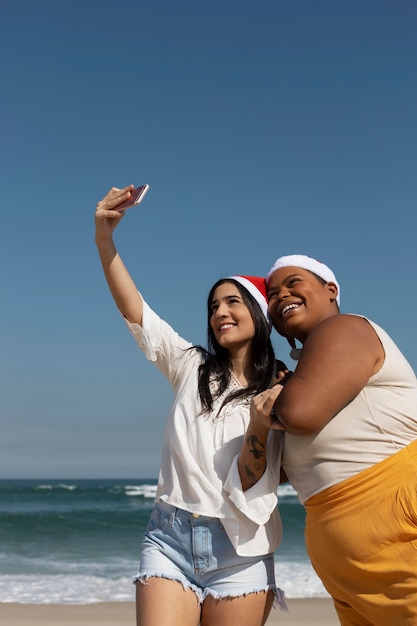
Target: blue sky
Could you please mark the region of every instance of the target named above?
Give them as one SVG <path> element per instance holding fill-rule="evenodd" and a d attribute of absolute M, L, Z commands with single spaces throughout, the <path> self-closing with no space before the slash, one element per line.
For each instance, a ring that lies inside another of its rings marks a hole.
<path fill-rule="evenodd" d="M 136 348 L 109 295 L 95 251 L 93 217 L 95 205 L 111 186 L 148 183 L 152 186 L 141 206 L 129 211 L 114 236 L 120 252 L 147 301 L 187 339 L 205 344 L 205 300 L 211 284 L 222 276 L 235 273 L 264 275 L 280 254 L 306 253 L 329 264 L 341 284 L 342 311 L 363 313 L 385 327 L 417 370 L 416 307 L 417 38 L 417 5 L 414 0 L 258 0 L 187 0 L 142 2 L 130 0 L 4 0 L 0 25 L 0 48 L 2 61 L 1 136 L 2 219 L 1 238 L 0 477 L 157 477 L 163 429 L 172 396 L 167 382 Z M 274 336 L 278 356 L 291 363 L 286 343 Z"/>

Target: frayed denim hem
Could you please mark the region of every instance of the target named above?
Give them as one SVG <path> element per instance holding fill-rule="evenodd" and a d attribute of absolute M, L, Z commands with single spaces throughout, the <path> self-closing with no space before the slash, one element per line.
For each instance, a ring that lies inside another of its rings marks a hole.
<path fill-rule="evenodd" d="M 237 593 L 233 594 L 233 593 L 220 594 L 208 588 L 204 590 L 204 599 L 209 596 L 219 600 L 223 599 L 240 597 L 249 595 L 253 593 L 261 593 L 271 591 L 273 591 L 274 595 L 274 601 L 273 605 L 275 609 L 279 607 L 282 611 L 288 611 L 288 608 L 284 598 L 284 592 L 279 588 L 275 586 L 269 586 L 263 587 L 249 591 L 245 592 Z"/>
<path fill-rule="evenodd" d="M 199 604 L 202 604 L 206 598 L 210 596 L 219 600 L 230 598 L 234 598 L 248 595 L 252 593 L 257 593 L 266 592 L 272 590 L 274 594 L 274 599 L 273 608 L 279 608 L 283 611 L 288 612 L 288 607 L 285 601 L 285 595 L 283 590 L 276 586 L 269 586 L 262 588 L 256 589 L 246 592 L 232 594 L 232 593 L 221 594 L 208 588 L 204 590 L 190 582 L 179 579 L 179 578 L 168 576 L 164 574 L 153 574 L 151 575 L 136 576 L 133 580 L 134 583 L 149 584 L 148 579 L 154 577 L 169 580 L 180 583 L 184 590 L 191 589 L 196 595 Z"/>
<path fill-rule="evenodd" d="M 198 604 L 202 604 L 204 600 L 205 596 L 204 592 L 197 586 L 187 581 L 182 580 L 173 576 L 168 576 L 164 574 L 153 574 L 151 575 L 136 576 L 133 580 L 133 584 L 140 583 L 145 585 L 147 584 L 151 584 L 147 581 L 151 578 L 162 578 L 176 582 L 180 583 L 184 590 L 190 589 L 197 595 Z"/>

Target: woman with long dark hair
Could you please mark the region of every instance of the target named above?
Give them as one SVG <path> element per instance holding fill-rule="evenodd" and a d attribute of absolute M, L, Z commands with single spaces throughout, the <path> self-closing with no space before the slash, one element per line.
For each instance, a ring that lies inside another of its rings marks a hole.
<path fill-rule="evenodd" d="M 125 214 L 116 207 L 128 198 L 133 186 L 121 189 L 112 188 L 98 204 L 95 213 L 96 241 L 105 276 L 116 304 L 125 319 L 128 328 L 147 358 L 155 363 L 171 384 L 175 396 L 166 426 L 155 505 L 143 540 L 139 571 L 136 577 L 138 626 L 214 626 L 232 624 L 243 626 L 260 626 L 265 624 L 275 597 L 285 609 L 281 590 L 276 587 L 273 554 L 281 539 L 281 522 L 277 507 L 277 494 L 270 491 L 275 478 L 267 474 L 250 489 L 243 490 L 239 476 L 238 459 L 248 422 L 251 397 L 272 385 L 284 364 L 275 360 L 271 341 L 264 279 L 250 276 L 233 276 L 218 281 L 211 290 L 208 299 L 208 347 L 194 346 L 180 336 L 150 308 L 138 291 L 115 247 L 112 233 Z M 267 442 L 251 441 L 252 458 L 276 459 L 280 452 L 282 434 L 271 432 Z"/>

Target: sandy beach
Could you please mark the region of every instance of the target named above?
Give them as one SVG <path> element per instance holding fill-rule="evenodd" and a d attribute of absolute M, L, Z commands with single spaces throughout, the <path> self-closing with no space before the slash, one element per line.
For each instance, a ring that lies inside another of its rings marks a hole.
<path fill-rule="evenodd" d="M 100 626 L 104 625 L 125 626 L 135 626 L 135 608 L 133 603 L 124 603 L 109 603 L 82 605 L 41 605 L 0 603 L 0 623 L 4 626 L 27 626 L 35 624 L 46 626 Z M 340 626 L 330 599 L 289 599 L 287 602 L 289 609 L 288 613 L 273 609 L 268 620 L 268 626 Z"/>

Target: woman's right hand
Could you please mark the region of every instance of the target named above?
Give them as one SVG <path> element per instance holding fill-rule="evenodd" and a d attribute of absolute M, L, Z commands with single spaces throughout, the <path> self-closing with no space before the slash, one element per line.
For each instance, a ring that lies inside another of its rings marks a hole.
<path fill-rule="evenodd" d="M 122 202 L 129 199 L 131 190 L 135 188 L 132 184 L 122 189 L 111 188 L 104 198 L 98 202 L 95 213 L 96 237 L 96 243 L 105 276 L 116 305 L 125 318 L 132 323 L 142 324 L 143 300 L 135 284 L 116 249 L 112 235 L 114 230 L 124 215 L 124 211 L 118 211 L 117 206 Z"/>
<path fill-rule="evenodd" d="M 114 187 L 112 187 L 104 197 L 97 203 L 95 214 L 96 240 L 98 242 L 102 240 L 108 240 L 124 215 L 124 211 L 117 211 L 117 205 L 130 198 L 130 192 L 134 189 L 134 185 L 130 185 L 121 189 Z"/>

